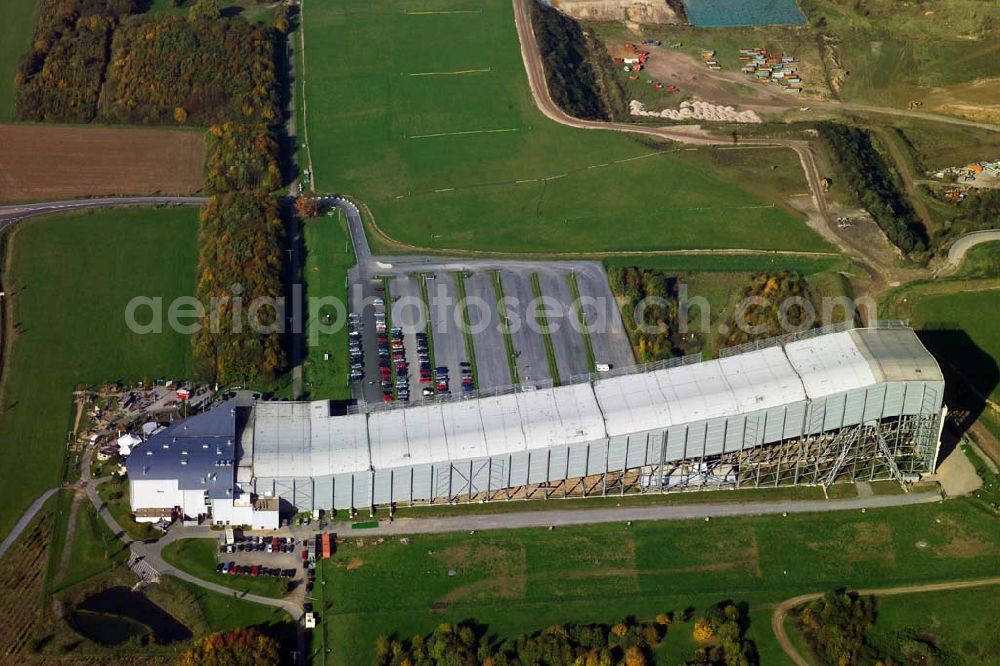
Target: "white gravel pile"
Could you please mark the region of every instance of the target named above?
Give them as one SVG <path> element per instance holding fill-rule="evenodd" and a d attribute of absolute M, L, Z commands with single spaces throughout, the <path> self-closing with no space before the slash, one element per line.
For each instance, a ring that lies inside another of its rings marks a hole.
<path fill-rule="evenodd" d="M 662 118 L 672 120 L 687 120 L 691 119 L 707 121 L 762 124 L 761 119 L 754 110 L 738 111 L 733 106 L 723 106 L 701 101 L 682 101 L 679 109 L 667 109 L 660 111 L 648 111 L 643 103 L 633 99 L 630 103 L 630 114 L 634 116 Z"/>

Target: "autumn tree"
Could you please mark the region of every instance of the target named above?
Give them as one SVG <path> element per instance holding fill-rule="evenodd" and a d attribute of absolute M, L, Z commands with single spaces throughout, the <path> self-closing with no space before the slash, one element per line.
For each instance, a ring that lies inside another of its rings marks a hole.
<path fill-rule="evenodd" d="M 196 0 L 188 12 L 188 16 L 189 20 L 194 21 L 201 19 L 214 20 L 221 17 L 221 8 L 217 0 Z"/>
<path fill-rule="evenodd" d="M 210 634 L 180 655 L 177 661 L 177 666 L 256 666 L 260 664 L 277 664 L 280 660 L 278 645 L 273 639 L 253 628 L 238 628 L 231 631 Z"/>
<path fill-rule="evenodd" d="M 710 640 L 714 634 L 712 627 L 708 620 L 704 619 L 700 619 L 695 622 L 693 632 L 693 636 L 696 641 L 703 642 Z"/>
<path fill-rule="evenodd" d="M 305 219 L 316 217 L 321 214 L 321 204 L 320 200 L 310 197 L 305 197 L 301 196 L 296 199 L 295 206 L 299 216 Z"/>

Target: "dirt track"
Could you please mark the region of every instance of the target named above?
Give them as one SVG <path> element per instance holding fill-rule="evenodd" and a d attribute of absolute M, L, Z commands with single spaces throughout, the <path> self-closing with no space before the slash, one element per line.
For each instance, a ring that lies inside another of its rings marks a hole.
<path fill-rule="evenodd" d="M 798 606 L 821 597 L 823 593 L 810 593 L 791 598 L 780 603 L 772 615 L 772 630 L 779 643 L 792 662 L 798 666 L 810 666 L 810 662 L 801 655 L 792 644 L 784 627 L 785 619 L 789 611 Z M 982 579 L 904 586 L 892 588 L 857 590 L 862 595 L 889 596 L 925 592 L 944 591 L 994 585 L 1000 585 L 1000 576 Z"/>
<path fill-rule="evenodd" d="M 35 125 L 0 125 L 0 201 L 13 202 L 113 195 L 188 194 L 202 190 L 205 153 L 204 139 L 201 132 L 93 127 L 62 127 Z"/>

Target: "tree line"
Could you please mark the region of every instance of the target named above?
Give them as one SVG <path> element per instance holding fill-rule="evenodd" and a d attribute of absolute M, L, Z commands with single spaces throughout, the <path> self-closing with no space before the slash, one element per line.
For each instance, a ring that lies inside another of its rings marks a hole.
<path fill-rule="evenodd" d="M 679 629 L 673 612 L 657 614 L 653 620 L 644 622 L 629 618 L 611 625 L 571 623 L 552 625 L 541 631 L 509 639 L 500 639 L 487 633 L 486 627 L 471 622 L 439 625 L 431 634 L 414 636 L 406 640 L 395 640 L 385 636 L 377 637 L 374 648 L 374 659 L 376 666 L 530 666 L 543 664 L 547 666 L 648 666 L 655 663 L 654 652 L 670 633 Z M 746 638 L 749 618 L 747 605 L 726 601 L 712 606 L 693 623 L 692 636 L 698 646 L 685 665 L 756 666 L 759 661 L 754 643 Z M 685 609 L 680 621 L 688 623 L 694 618 L 694 608 Z"/>
<path fill-rule="evenodd" d="M 258 124 L 241 124 L 227 122 L 221 125 L 212 125 L 207 132 L 206 174 L 205 179 L 207 190 L 212 193 L 220 193 L 230 191 L 257 191 L 270 192 L 279 189 L 283 183 L 280 165 L 280 146 L 273 130 L 266 125 Z"/>
<path fill-rule="evenodd" d="M 823 122 L 818 125 L 819 134 L 833 154 L 853 198 L 870 213 L 877 224 L 892 243 L 908 254 L 920 254 L 928 249 L 928 234 L 894 179 L 892 174 L 876 147 L 869 132 L 863 129 L 830 122 Z"/>
<path fill-rule="evenodd" d="M 193 337 L 193 362 L 196 375 L 204 380 L 225 384 L 237 382 L 253 384 L 272 381 L 285 367 L 285 355 L 282 345 L 283 311 L 276 305 L 283 296 L 282 255 L 284 228 L 275 198 L 263 193 L 227 193 L 211 197 L 200 213 L 200 250 L 196 295 L 209 315 Z"/>
<path fill-rule="evenodd" d="M 591 120 L 627 120 L 628 116 L 626 94 L 617 76 L 606 67 L 607 59 L 603 44 L 594 36 L 585 34 L 577 23 L 554 8 L 540 2 L 530 2 L 531 22 L 543 61 L 547 85 L 554 102 L 567 113 L 577 118 Z"/>

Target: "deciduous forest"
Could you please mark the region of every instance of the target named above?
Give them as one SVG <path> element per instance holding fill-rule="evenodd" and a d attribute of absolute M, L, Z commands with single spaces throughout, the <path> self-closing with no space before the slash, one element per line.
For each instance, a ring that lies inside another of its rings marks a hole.
<path fill-rule="evenodd" d="M 214 125 L 207 131 L 206 189 L 214 194 L 229 191 L 258 191 L 269 192 L 279 189 L 282 183 L 281 170 L 279 164 L 279 144 L 273 132 L 266 125 L 249 125 L 228 122 L 222 125 Z"/>
<path fill-rule="evenodd" d="M 273 123 L 279 119 L 274 54 L 274 29 L 237 18 L 194 19 L 170 16 L 135 16 L 121 23 L 112 40 L 111 57 L 99 103 L 99 116 L 106 121 L 127 123 L 204 125 L 233 121 L 253 123 Z"/>

